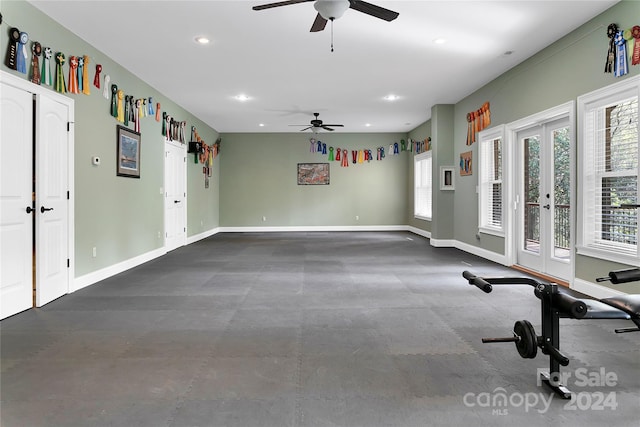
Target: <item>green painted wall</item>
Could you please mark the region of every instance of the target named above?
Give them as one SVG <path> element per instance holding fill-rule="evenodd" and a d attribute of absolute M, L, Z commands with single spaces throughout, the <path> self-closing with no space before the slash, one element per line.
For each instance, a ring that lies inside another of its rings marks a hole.
<path fill-rule="evenodd" d="M 433 167 L 433 194 L 432 198 L 433 208 L 433 214 L 431 228 L 431 238 L 439 240 L 452 240 L 454 237 L 454 217 L 453 213 L 455 192 L 444 190 L 440 190 L 440 166 L 453 166 L 453 145 L 454 140 L 453 125 L 455 109 L 453 105 L 434 105 L 432 109 L 431 119 L 432 135 Z M 456 174 L 455 180 L 458 182 L 459 174 Z"/>
<path fill-rule="evenodd" d="M 323 133 L 315 137 L 330 146 L 349 150 L 349 167 L 343 168 L 338 161 L 330 162 L 330 185 L 324 186 L 296 185 L 297 163 L 319 163 L 328 162 L 328 156 L 310 152 L 310 133 L 239 133 L 222 135 L 223 160 L 221 166 L 220 224 L 224 227 L 327 226 L 361 226 L 406 225 L 406 210 L 408 202 L 407 165 L 411 154 L 407 151 L 395 156 L 388 154 L 389 145 L 407 138 L 406 134 L 373 134 Z M 371 149 L 374 157 L 378 146 L 385 146 L 386 158 L 382 161 L 373 160 L 369 163 L 351 164 L 351 150 Z"/>
<path fill-rule="evenodd" d="M 161 131 L 161 124 L 150 117 L 141 119 L 141 179 L 116 177 L 116 120 L 109 115 L 110 101 L 104 98 L 101 91 L 92 86 L 91 95 L 69 94 L 75 101 L 75 164 L 75 278 L 163 247 L 163 239 L 157 236 L 164 233 L 164 208 L 161 190 L 164 186 L 164 141 Z M 112 82 L 127 93 L 142 97 L 152 96 L 155 102 L 160 102 L 163 110 L 180 120 L 186 120 L 188 128 L 194 124 L 205 141 L 210 144 L 218 138 L 218 133 L 103 54 L 52 20 L 25 1 L 2 1 L 0 7 L 3 16 L 0 45 L 3 55 L 7 49 L 9 27 L 15 27 L 28 33 L 30 38 L 65 54 L 67 58 L 71 55 L 87 55 L 91 56 L 90 79 L 92 83 L 96 63 L 103 65 L 103 76 L 109 74 Z M 188 236 L 216 228 L 219 224 L 219 157 L 215 162 L 209 189 L 205 189 L 201 166 L 188 161 Z M 102 164 L 97 167 L 90 163 L 93 156 L 101 156 Z M 28 79 L 26 75 L 7 69 L 3 61 L 0 69 Z M 97 247 L 97 257 L 92 257 L 92 247 Z M 63 70 L 68 77 L 68 64 Z"/>
<path fill-rule="evenodd" d="M 637 24 L 640 13 L 640 1 L 622 1 L 568 35 L 512 69 L 465 98 L 455 105 L 454 133 L 454 151 L 456 156 L 470 148 L 465 145 L 467 130 L 466 113 L 477 109 L 486 101 L 490 101 L 492 125 L 506 124 L 569 101 L 575 101 L 578 96 L 621 80 L 603 72 L 608 44 L 605 28 L 614 21 L 623 29 Z M 476 239 L 478 219 L 478 199 L 476 191 L 478 175 L 475 170 L 471 177 L 457 177 L 456 183 L 454 209 L 455 221 L 455 240 L 498 253 L 504 254 L 504 239 L 483 234 L 480 240 Z M 593 282 L 595 277 L 620 266 L 608 262 L 578 255 L 576 261 L 576 277 Z M 631 66 L 629 76 L 639 75 L 640 66 Z M 477 159 L 477 144 L 472 144 L 473 156 Z M 576 191 L 582 190 L 579 182 Z"/>

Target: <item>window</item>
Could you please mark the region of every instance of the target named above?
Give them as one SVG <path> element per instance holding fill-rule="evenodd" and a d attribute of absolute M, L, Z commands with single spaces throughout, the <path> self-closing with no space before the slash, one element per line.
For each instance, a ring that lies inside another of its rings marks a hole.
<path fill-rule="evenodd" d="M 503 128 L 499 127 L 488 132 L 480 135 L 479 142 L 479 156 L 480 160 L 479 175 L 479 229 L 483 232 L 502 236 L 504 228 L 503 223 Z"/>
<path fill-rule="evenodd" d="M 432 216 L 432 152 L 430 151 L 414 156 L 414 171 L 415 175 L 414 184 L 414 216 L 423 219 L 431 220 Z"/>
<path fill-rule="evenodd" d="M 582 217 L 581 232 L 579 243 L 586 251 L 613 261 L 628 262 L 631 256 L 637 262 L 638 256 L 638 210 L 634 205 L 638 204 L 639 133 L 638 122 L 638 103 L 639 79 L 636 78 L 586 96 L 579 99 L 582 135 L 582 181 L 584 186 L 583 197 L 581 204 Z"/>

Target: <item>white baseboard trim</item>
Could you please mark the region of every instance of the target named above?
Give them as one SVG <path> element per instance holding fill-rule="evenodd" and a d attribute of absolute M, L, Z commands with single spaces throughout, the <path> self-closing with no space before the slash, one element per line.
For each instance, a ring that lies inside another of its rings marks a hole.
<path fill-rule="evenodd" d="M 459 241 L 455 241 L 455 247 L 468 253 L 470 253 L 505 266 L 510 265 L 505 255 L 500 254 L 475 246 Z"/>
<path fill-rule="evenodd" d="M 194 235 L 187 237 L 186 244 L 191 244 L 209 237 L 214 235 L 220 232 L 220 227 L 216 227 L 216 228 L 205 231 L 205 232 Z"/>
<path fill-rule="evenodd" d="M 414 234 L 419 235 L 426 238 L 431 239 L 431 232 L 417 228 L 418 227 L 409 226 L 406 230 Z"/>
<path fill-rule="evenodd" d="M 575 278 L 570 288 L 596 299 L 601 299 L 615 296 L 619 296 L 626 295 L 626 293 L 587 281 L 581 279 Z"/>
<path fill-rule="evenodd" d="M 438 247 L 455 247 L 456 245 L 456 241 L 451 239 L 436 239 L 432 238 L 430 238 L 430 242 L 431 246 Z"/>
<path fill-rule="evenodd" d="M 69 292 L 74 292 L 125 271 L 147 262 L 166 254 L 166 250 L 162 247 L 157 249 L 104 268 L 79 277 L 76 277 L 73 282 L 74 289 Z"/>
<path fill-rule="evenodd" d="M 390 226 L 283 226 L 261 227 L 221 227 L 219 232 L 316 232 L 349 231 L 406 231 L 408 226 L 392 225 Z"/>

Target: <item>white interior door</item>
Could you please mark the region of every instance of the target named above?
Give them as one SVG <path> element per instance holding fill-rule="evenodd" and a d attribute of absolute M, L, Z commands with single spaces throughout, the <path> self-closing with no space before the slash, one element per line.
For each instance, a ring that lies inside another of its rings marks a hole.
<path fill-rule="evenodd" d="M 184 245 L 186 241 L 186 153 L 184 145 L 178 145 L 170 143 L 165 143 L 165 180 L 164 184 L 165 192 L 165 247 L 167 251 L 172 250 Z"/>
<path fill-rule="evenodd" d="M 69 107 L 39 94 L 36 103 L 36 131 L 37 135 L 36 152 L 36 245 L 38 249 L 36 253 L 36 305 L 41 306 L 69 292 L 69 268 L 68 227 L 69 183 L 68 179 L 69 121 Z"/>
<path fill-rule="evenodd" d="M 571 179 L 570 124 L 568 119 L 559 119 L 522 130 L 517 133 L 519 178 L 518 207 L 518 264 L 530 269 L 562 279 L 569 280 L 571 276 L 571 263 L 573 252 L 571 235 L 572 213 L 570 203 Z"/>
<path fill-rule="evenodd" d="M 27 212 L 33 205 L 33 168 L 32 164 L 33 146 L 33 94 L 5 84 L 0 84 L 0 227 L 0 260 L 1 264 L 0 285 L 0 319 L 8 317 L 33 306 L 33 212 Z"/>

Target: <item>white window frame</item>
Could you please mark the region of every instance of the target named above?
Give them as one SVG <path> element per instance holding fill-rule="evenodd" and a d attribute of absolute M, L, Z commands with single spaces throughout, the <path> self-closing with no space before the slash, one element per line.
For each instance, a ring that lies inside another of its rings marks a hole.
<path fill-rule="evenodd" d="M 480 132 L 478 136 L 479 145 L 478 148 L 479 154 L 478 171 L 479 175 L 478 200 L 478 217 L 479 221 L 478 230 L 482 233 L 504 237 L 505 223 L 506 219 L 505 188 L 505 139 L 504 124 L 494 128 Z M 495 169 L 487 169 L 485 159 L 489 150 L 493 153 L 493 143 L 496 139 L 500 139 L 501 143 L 501 179 L 497 180 L 493 178 L 493 173 Z M 496 205 L 491 188 L 495 183 L 502 183 L 502 189 L 500 197 L 501 217 L 501 223 L 498 227 L 492 223 L 490 216 L 492 212 L 489 208 L 490 205 Z"/>
<path fill-rule="evenodd" d="M 431 221 L 433 214 L 433 161 L 432 150 L 414 156 L 414 217 L 418 219 L 427 220 Z M 419 211 L 418 201 L 419 199 L 418 191 L 426 191 L 426 200 L 429 200 L 427 212 Z M 425 168 L 427 165 L 431 168 L 425 176 L 427 182 L 418 182 L 419 178 L 418 175 L 419 165 L 420 163 L 420 169 L 424 164 Z"/>
<path fill-rule="evenodd" d="M 578 214 L 577 253 L 579 254 L 625 264 L 640 266 L 640 242 L 636 244 L 634 252 L 621 251 L 613 241 L 609 244 L 603 244 L 592 237 L 596 221 L 593 203 L 598 191 L 595 180 L 595 175 L 591 170 L 590 160 L 592 153 L 588 150 L 594 150 L 596 142 L 589 131 L 590 124 L 588 117 L 592 111 L 635 97 L 640 101 L 640 75 L 578 97 L 578 173 L 582 187 L 578 195 Z M 640 177 L 640 171 L 636 171 L 636 176 Z M 640 137 L 638 145 L 640 157 Z M 640 125 L 637 133 L 640 136 Z M 628 249 L 630 245 L 624 245 Z"/>

